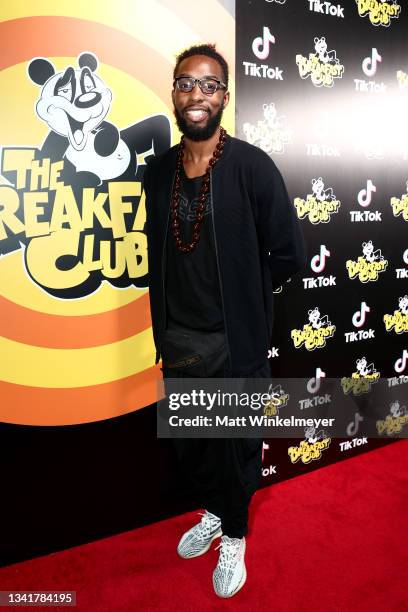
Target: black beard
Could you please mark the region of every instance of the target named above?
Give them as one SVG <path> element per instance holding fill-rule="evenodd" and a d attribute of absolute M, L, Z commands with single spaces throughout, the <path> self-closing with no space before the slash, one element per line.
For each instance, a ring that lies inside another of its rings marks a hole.
<path fill-rule="evenodd" d="M 173 110 L 176 120 L 177 126 L 184 136 L 189 139 L 196 142 L 208 140 L 212 137 L 219 126 L 221 121 L 224 108 L 222 105 L 218 112 L 208 120 L 207 124 L 203 127 L 199 127 L 195 125 L 188 124 L 184 118 L 174 106 L 174 112 Z"/>

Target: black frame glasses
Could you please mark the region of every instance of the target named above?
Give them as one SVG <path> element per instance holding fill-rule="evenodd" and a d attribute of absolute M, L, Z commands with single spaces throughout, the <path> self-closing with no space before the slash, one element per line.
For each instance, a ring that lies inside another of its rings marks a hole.
<path fill-rule="evenodd" d="M 174 78 L 173 87 L 175 84 L 180 92 L 184 93 L 188 93 L 192 91 L 197 83 L 202 93 L 206 95 L 212 95 L 220 89 L 227 89 L 227 86 L 221 81 L 217 79 L 210 77 L 205 77 L 201 79 L 195 78 L 193 77 L 182 76 Z M 210 91 L 206 90 L 205 83 L 211 83 L 216 85 L 214 91 Z M 180 85 L 180 81 L 185 82 L 186 87 L 182 88 Z"/>

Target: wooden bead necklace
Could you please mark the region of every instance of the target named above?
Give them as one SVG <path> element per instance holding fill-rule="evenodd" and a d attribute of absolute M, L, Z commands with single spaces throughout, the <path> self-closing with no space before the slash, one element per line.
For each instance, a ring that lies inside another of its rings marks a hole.
<path fill-rule="evenodd" d="M 172 218 L 171 225 L 177 248 L 184 253 L 191 253 L 196 247 L 199 241 L 201 226 L 204 219 L 205 211 L 206 201 L 210 188 L 210 172 L 222 155 L 227 133 L 225 129 L 221 126 L 219 139 L 212 156 L 209 162 L 201 184 L 195 218 L 192 233 L 192 241 L 185 243 L 182 242 L 178 210 L 180 200 L 181 178 L 181 172 L 185 143 L 184 135 L 181 139 L 178 150 L 175 178 L 171 202 L 171 214 Z"/>

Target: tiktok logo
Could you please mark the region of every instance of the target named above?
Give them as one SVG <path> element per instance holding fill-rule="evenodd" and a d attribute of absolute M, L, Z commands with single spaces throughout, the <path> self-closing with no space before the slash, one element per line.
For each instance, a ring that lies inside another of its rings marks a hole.
<path fill-rule="evenodd" d="M 359 331 L 352 331 L 344 333 L 346 343 L 356 342 L 369 340 L 371 339 L 375 339 L 375 329 L 370 328 L 368 329 L 359 329 Z M 366 314 L 370 312 L 370 308 L 365 302 L 361 302 L 360 309 L 354 313 L 352 318 L 352 322 L 355 328 L 362 328 L 366 321 Z"/>
<path fill-rule="evenodd" d="M 408 279 L 408 269 L 406 268 L 396 268 L 395 273 L 396 271 L 396 278 L 401 279 Z M 408 249 L 406 249 L 403 253 L 402 257 L 405 264 L 408 265 Z"/>
<path fill-rule="evenodd" d="M 355 90 L 364 94 L 381 94 L 385 93 L 387 89 L 387 85 L 384 82 L 378 83 L 373 80 L 358 79 L 354 79 L 355 86 Z M 371 78 L 376 74 L 378 63 L 382 61 L 382 56 L 378 52 L 376 48 L 372 48 L 371 56 L 364 58 L 362 65 L 362 69 L 365 75 Z"/>
<path fill-rule="evenodd" d="M 270 43 L 275 44 L 275 37 L 271 33 L 268 27 L 264 25 L 263 30 L 263 37 L 260 36 L 254 39 L 252 45 L 252 50 L 255 56 L 261 60 L 265 60 L 269 55 L 270 47 Z"/>
<path fill-rule="evenodd" d="M 307 389 L 309 393 L 313 394 L 320 390 L 321 383 L 321 379 L 325 377 L 326 375 L 324 371 L 319 367 L 317 368 L 316 369 L 316 373 L 314 378 L 309 379 L 308 383 L 307 384 Z"/>
<path fill-rule="evenodd" d="M 330 256 L 330 252 L 325 245 L 320 245 L 320 252 L 312 258 L 311 263 L 311 267 L 314 272 L 318 273 L 322 272 L 325 268 L 326 262 L 326 258 Z"/>
<path fill-rule="evenodd" d="M 378 222 L 382 220 L 382 212 L 377 210 L 378 211 L 358 210 L 349 211 L 351 222 Z M 364 208 L 370 206 L 372 199 L 372 194 L 376 192 L 376 187 L 371 179 L 367 180 L 366 188 L 359 191 L 357 198 L 359 205 Z"/>
<path fill-rule="evenodd" d="M 372 194 L 376 192 L 376 187 L 370 178 L 369 180 L 368 178 L 366 189 L 362 189 L 358 194 L 358 202 L 362 207 L 366 207 L 370 205 L 371 204 Z"/>
<path fill-rule="evenodd" d="M 397 360 L 394 365 L 394 368 L 397 373 L 402 373 L 405 369 L 407 364 L 408 358 L 408 350 L 404 349 L 402 356 L 402 357 Z"/>
<path fill-rule="evenodd" d="M 351 421 L 348 425 L 346 430 L 349 437 L 354 437 L 357 433 L 359 428 L 359 424 L 364 420 L 363 416 L 360 415 L 360 413 L 356 412 L 354 416 L 354 421 Z"/>
<path fill-rule="evenodd" d="M 352 318 L 352 322 L 355 327 L 359 328 L 363 326 L 364 326 L 366 318 L 366 313 L 370 313 L 370 309 L 369 307 L 365 302 L 361 302 L 360 310 L 356 311 L 353 316 Z"/>
<path fill-rule="evenodd" d="M 365 58 L 362 63 L 362 69 L 366 76 L 371 77 L 376 74 L 377 67 L 377 63 L 382 62 L 382 56 L 378 52 L 376 48 L 372 48 L 371 56 Z"/>
<path fill-rule="evenodd" d="M 332 275 L 326 276 L 319 275 L 318 277 L 314 277 L 302 278 L 304 289 L 311 289 L 325 287 L 336 286 L 336 277 Z M 311 262 L 311 269 L 316 273 L 321 273 L 325 268 L 326 264 L 326 260 L 331 254 L 325 245 L 320 245 L 320 253 L 312 257 Z"/>

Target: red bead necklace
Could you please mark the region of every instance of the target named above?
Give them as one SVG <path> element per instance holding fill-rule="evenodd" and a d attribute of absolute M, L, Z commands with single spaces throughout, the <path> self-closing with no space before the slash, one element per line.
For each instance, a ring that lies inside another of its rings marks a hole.
<path fill-rule="evenodd" d="M 181 236 L 180 224 L 178 214 L 178 208 L 180 199 L 181 173 L 185 143 L 184 135 L 181 139 L 178 150 L 175 178 L 171 202 L 171 212 L 172 220 L 171 225 L 175 239 L 177 248 L 184 253 L 191 253 L 196 247 L 199 240 L 201 227 L 204 217 L 206 203 L 206 199 L 210 189 L 210 171 L 222 155 L 223 150 L 227 133 L 225 129 L 221 127 L 219 139 L 212 156 L 209 162 L 203 178 L 198 198 L 199 202 L 196 211 L 195 221 L 193 227 L 192 240 L 187 243 L 183 243 Z"/>

